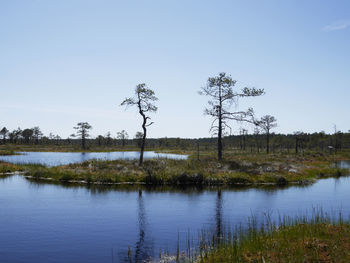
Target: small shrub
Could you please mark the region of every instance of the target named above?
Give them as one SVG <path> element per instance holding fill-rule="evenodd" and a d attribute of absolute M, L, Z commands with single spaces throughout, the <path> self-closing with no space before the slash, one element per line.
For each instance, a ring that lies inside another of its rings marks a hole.
<path fill-rule="evenodd" d="M 282 185 L 287 185 L 288 183 L 287 179 L 285 177 L 281 176 L 277 176 L 276 181 L 277 185 L 284 186 Z"/>
<path fill-rule="evenodd" d="M 85 180 L 89 185 L 93 180 L 91 174 L 86 174 L 85 176 Z"/>
<path fill-rule="evenodd" d="M 180 175 L 176 176 L 171 180 L 172 182 L 173 183 L 179 185 L 203 185 L 204 183 L 204 177 L 202 173 L 199 173 L 191 175 L 186 173 L 181 173 Z"/>
<path fill-rule="evenodd" d="M 240 169 L 240 164 L 239 163 L 235 161 L 231 161 L 230 163 L 229 161 L 229 169 L 232 170 L 236 170 Z"/>
<path fill-rule="evenodd" d="M 38 168 L 40 169 L 35 170 L 33 174 L 31 175 L 35 178 L 40 178 L 45 177 L 46 173 L 46 171 L 42 168 Z"/>
<path fill-rule="evenodd" d="M 65 182 L 69 181 L 73 179 L 73 176 L 69 174 L 65 174 L 61 176 L 59 180 Z"/>

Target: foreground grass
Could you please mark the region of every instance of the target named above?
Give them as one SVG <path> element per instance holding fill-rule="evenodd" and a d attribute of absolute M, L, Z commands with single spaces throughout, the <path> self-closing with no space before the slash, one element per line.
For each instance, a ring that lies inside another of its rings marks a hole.
<path fill-rule="evenodd" d="M 224 161 L 218 162 L 209 152 L 207 156 L 202 156 L 200 161 L 192 156 L 187 160 L 156 159 L 145 161 L 144 166 L 139 168 L 137 160 L 118 160 L 112 161 L 92 160 L 81 163 L 55 167 L 47 167 L 40 165 L 13 165 L 4 163 L 0 163 L 0 173 L 18 171 L 25 171 L 27 176 L 36 179 L 44 179 L 56 181 L 81 183 L 112 184 L 128 183 L 133 184 L 162 185 L 197 185 L 201 186 L 220 185 L 258 185 L 269 184 L 274 185 L 301 184 L 311 183 L 320 178 L 337 177 L 345 175 L 349 173 L 348 169 L 343 169 L 333 166 L 334 159 L 327 156 L 298 156 L 298 157 L 286 155 L 230 155 Z"/>
<path fill-rule="evenodd" d="M 350 262 L 350 223 L 345 223 L 341 220 L 331 223 L 329 219 L 322 218 L 317 220 L 312 220 L 311 222 L 296 220 L 290 225 L 283 225 L 279 227 L 272 225 L 268 226 L 268 229 L 264 228 L 257 230 L 254 228 L 249 229 L 246 233 L 233 237 L 229 240 L 215 245 L 202 251 L 198 261 L 202 263 L 221 262 L 278 262 L 282 263 L 301 262 Z"/>

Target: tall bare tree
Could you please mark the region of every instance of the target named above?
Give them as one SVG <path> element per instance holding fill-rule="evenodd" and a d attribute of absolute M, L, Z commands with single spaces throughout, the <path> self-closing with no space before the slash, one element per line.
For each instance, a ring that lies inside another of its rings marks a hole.
<path fill-rule="evenodd" d="M 265 90 L 246 87 L 238 91 L 234 90 L 236 84 L 236 80 L 233 80 L 231 76 L 225 73 L 219 73 L 218 76 L 208 78 L 206 86 L 201 88 L 199 92 L 200 95 L 204 95 L 209 97 L 208 105 L 205 109 L 204 114 L 211 116 L 213 120 L 210 131 L 217 135 L 217 143 L 218 159 L 221 160 L 223 147 L 222 142 L 223 133 L 226 127 L 227 128 L 231 129 L 227 122 L 230 120 L 241 121 L 253 121 L 253 111 L 250 107 L 247 111 L 238 111 L 234 112 L 230 111 L 232 104 L 236 104 L 239 98 L 246 97 L 253 97 L 263 95 Z"/>
<path fill-rule="evenodd" d="M 122 147 L 124 147 L 126 143 L 126 141 L 129 137 L 128 133 L 124 130 L 120 131 L 122 132 L 117 132 L 117 139 L 121 140 L 122 144 Z"/>
<path fill-rule="evenodd" d="M 274 116 L 268 115 L 262 116 L 260 120 L 256 122 L 257 127 L 258 126 L 265 132 L 266 136 L 266 149 L 267 155 L 270 151 L 270 132 L 273 128 L 277 127 L 277 120 Z"/>
<path fill-rule="evenodd" d="M 81 138 L 82 148 L 84 151 L 86 148 L 86 137 L 87 139 L 90 135 L 89 134 L 89 130 L 93 128 L 92 127 L 88 122 L 79 122 L 76 127 L 73 128 L 77 130 L 77 136 L 79 136 Z"/>
<path fill-rule="evenodd" d="M 155 95 L 154 91 L 148 88 L 145 83 L 137 84 L 135 91 L 135 96 L 130 98 L 126 98 L 121 104 L 121 106 L 127 106 L 125 107 L 133 106 L 137 106 L 139 113 L 142 117 L 142 124 L 143 134 L 140 152 L 140 156 L 139 165 L 142 166 L 143 162 L 143 155 L 145 146 L 147 131 L 147 127 L 153 124 L 153 122 L 147 123 L 151 119 L 148 114 L 156 112 L 158 108 L 153 103 L 159 99 Z"/>

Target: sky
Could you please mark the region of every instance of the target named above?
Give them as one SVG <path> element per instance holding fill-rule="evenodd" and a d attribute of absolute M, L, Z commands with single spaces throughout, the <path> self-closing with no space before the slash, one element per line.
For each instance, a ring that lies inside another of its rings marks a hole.
<path fill-rule="evenodd" d="M 276 117 L 279 126 L 273 130 L 278 133 L 334 131 L 334 125 L 341 131 L 350 131 L 349 103 L 350 92 L 350 1 L 326 0 L 285 0 L 281 1 L 257 0 L 211 0 L 146 0 L 142 1 L 72 0 L 49 1 L 43 0 L 0 0 L 0 127 L 5 126 L 10 129 L 39 126 L 46 135 L 51 132 L 65 138 L 72 134 L 77 122 L 88 122 L 93 126 L 91 136 L 104 135 L 109 131 L 115 136 L 118 131 L 126 130 L 132 138 L 136 132 L 141 130 L 141 118 L 133 107 L 126 110 L 120 105 L 124 98 L 132 96 L 136 85 L 143 82 L 156 92 L 158 112 L 151 117 L 155 123 L 149 128 L 149 137 L 209 137 L 211 119 L 203 114 L 207 99 L 197 93 L 209 78 L 225 71 L 237 81 L 236 88 L 253 87 L 265 89 L 266 95 L 253 98 L 242 98 L 232 110 L 253 107 L 258 117 L 269 114 Z M 249 125 L 231 122 L 232 130 L 236 135 L 241 127 L 253 130 Z"/>

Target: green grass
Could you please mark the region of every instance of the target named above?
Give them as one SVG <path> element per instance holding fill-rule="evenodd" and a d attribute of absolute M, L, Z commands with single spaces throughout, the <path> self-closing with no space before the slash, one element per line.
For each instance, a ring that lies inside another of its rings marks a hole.
<path fill-rule="evenodd" d="M 303 155 L 273 154 L 257 154 L 245 152 L 226 152 L 224 161 L 217 162 L 214 151 L 201 152 L 200 160 L 198 160 L 195 152 L 191 152 L 188 160 L 157 159 L 144 161 L 144 167 L 138 167 L 138 160 L 119 160 L 113 161 L 91 160 L 83 163 L 54 167 L 47 167 L 40 165 L 16 165 L 17 169 L 27 172 L 27 176 L 37 179 L 48 179 L 55 181 L 82 183 L 111 184 L 126 183 L 156 185 L 165 185 L 230 186 L 286 185 L 291 184 L 310 184 L 321 178 L 337 177 L 349 174 L 348 169 L 341 169 L 333 165 L 335 161 L 345 158 L 347 151 L 337 155 L 330 155 L 312 152 Z M 0 164 L 0 171 L 8 170 L 9 164 Z"/>
<path fill-rule="evenodd" d="M 17 165 L 3 162 L 0 161 L 0 174 L 16 172 L 17 171 L 24 171 L 25 169 L 25 167 L 21 165 Z"/>
<path fill-rule="evenodd" d="M 12 150 L 2 149 L 0 149 L 0 156 L 12 155 L 16 155 L 16 152 Z"/>
<path fill-rule="evenodd" d="M 22 165 L 12 166 L 10 170 L 18 169 L 27 172 L 27 176 L 30 176 L 35 179 L 47 179 L 58 181 L 81 183 L 112 184 L 125 183 L 155 185 L 171 185 L 224 186 L 234 186 L 271 185 L 306 184 L 314 182 L 317 179 L 331 177 L 337 177 L 345 175 L 350 172 L 346 169 L 342 169 L 332 166 L 332 162 L 325 160 L 290 160 L 285 158 L 284 162 L 260 160 L 254 162 L 249 162 L 243 159 L 229 160 L 218 162 L 210 157 L 198 161 L 192 157 L 187 160 L 157 159 L 145 161 L 143 167 L 138 167 L 138 160 L 118 160 L 112 161 L 92 160 L 81 163 L 55 167 L 47 167 L 40 165 Z M 0 171 L 9 169 L 10 164 L 0 163 Z"/>
<path fill-rule="evenodd" d="M 236 229 L 236 231 L 225 233 L 224 237 L 219 240 L 214 237 L 208 242 L 202 242 L 199 253 L 192 257 L 190 261 L 195 261 L 203 263 L 226 262 L 278 262 L 282 263 L 303 262 L 350 262 L 350 226 L 349 222 L 344 222 L 340 214 L 335 220 L 321 212 L 313 215 L 312 220 L 305 217 L 292 219 L 288 218 L 284 218 L 279 224 L 275 224 L 268 221 L 259 228 L 252 220 L 247 230 Z"/>

